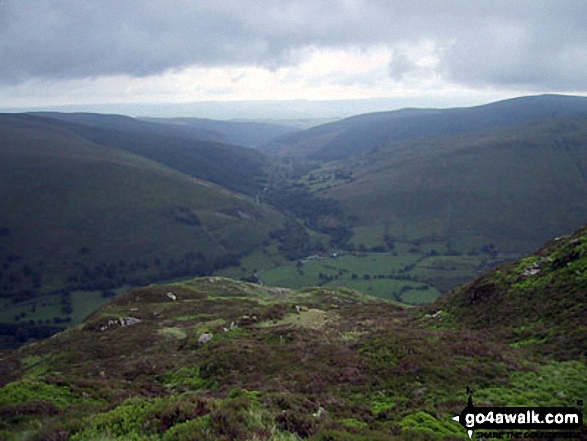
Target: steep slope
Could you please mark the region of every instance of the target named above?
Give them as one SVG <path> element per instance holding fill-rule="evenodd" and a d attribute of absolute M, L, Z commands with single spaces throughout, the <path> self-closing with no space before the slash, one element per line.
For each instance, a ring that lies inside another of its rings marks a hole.
<path fill-rule="evenodd" d="M 473 388 L 477 405 L 572 406 L 587 393 L 587 369 L 584 351 L 585 281 L 587 235 L 585 228 L 572 236 L 557 240 L 536 255 L 500 269 L 425 309 L 405 308 L 370 298 L 346 289 L 311 288 L 297 291 L 262 286 L 220 278 L 201 278 L 180 283 L 136 289 L 100 309 L 83 324 L 47 340 L 3 355 L 0 373 L 0 433 L 8 440 L 27 434 L 35 439 L 66 438 L 77 440 L 102 438 L 115 439 L 215 440 L 342 439 L 374 440 L 415 439 L 462 439 L 467 435 L 452 419 L 466 405 L 465 387 Z M 507 289 L 478 289 L 495 280 Z M 555 331 L 544 334 L 551 325 Z"/>
<path fill-rule="evenodd" d="M 181 125 L 159 124 L 116 115 L 84 114 L 69 114 L 49 113 L 44 115 L 51 118 L 56 124 L 85 138 L 92 142 L 137 154 L 175 169 L 190 176 L 210 181 L 240 193 L 254 195 L 265 186 L 269 174 L 270 164 L 266 157 L 258 152 L 248 148 L 215 142 L 223 136 L 209 131 Z"/>
<path fill-rule="evenodd" d="M 384 224 L 388 235 L 395 240 L 408 240 L 421 242 L 448 241 L 471 244 L 461 246 L 459 252 L 479 252 L 482 246 L 494 248 L 503 253 L 527 253 L 549 238 L 579 227 L 587 218 L 587 120 L 555 119 L 513 128 L 497 129 L 481 133 L 392 143 L 380 147 L 360 157 L 337 163 L 338 167 L 353 176 L 318 190 L 319 194 L 339 200 L 344 212 L 355 217 L 357 225 L 365 227 Z"/>
<path fill-rule="evenodd" d="M 215 268 L 235 261 L 235 257 L 249 251 L 268 239 L 269 230 L 281 227 L 282 217 L 275 212 L 257 205 L 251 200 L 205 181 L 195 179 L 139 156 L 93 143 L 49 119 L 23 115 L 1 115 L 0 120 L 0 256 L 2 263 L 0 278 L 0 292 L 4 298 L 22 299 L 66 287 L 72 289 L 105 289 L 128 283 L 140 283 L 183 275 L 206 274 Z"/>
<path fill-rule="evenodd" d="M 587 228 L 583 227 L 572 235 L 554 239 L 538 252 L 521 260 L 507 264 L 456 290 L 428 307 L 435 310 L 442 309 L 445 322 L 450 322 L 473 329 L 491 329 L 497 338 L 507 342 L 525 346 L 539 352 L 557 356 L 562 359 L 584 359 L 587 353 Z"/>
<path fill-rule="evenodd" d="M 407 109 L 396 111 L 365 114 L 352 117 L 299 132 L 276 139 L 265 147 L 264 151 L 292 157 L 320 160 L 334 160 L 365 152 L 381 144 L 408 139 L 464 134 L 501 127 L 509 127 L 540 120 L 554 118 L 587 118 L 587 98 L 568 96 L 544 95 L 538 96 L 517 98 L 470 108 L 438 109 Z"/>

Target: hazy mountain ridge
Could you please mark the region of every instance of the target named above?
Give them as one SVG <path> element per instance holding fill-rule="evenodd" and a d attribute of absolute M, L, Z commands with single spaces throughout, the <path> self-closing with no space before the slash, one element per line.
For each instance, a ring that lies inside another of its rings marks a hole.
<path fill-rule="evenodd" d="M 111 114 L 90 113 L 32 112 L 31 115 L 46 117 L 61 121 L 68 123 L 72 123 L 92 127 L 115 130 L 124 132 L 143 133 L 148 133 L 175 137 L 179 137 L 192 140 L 222 142 L 224 137 L 221 133 L 210 130 L 198 129 L 194 127 L 184 126 L 179 125 L 161 124 L 154 121 L 144 120 L 123 115 Z"/>
<path fill-rule="evenodd" d="M 167 124 L 182 127 L 187 127 L 218 134 L 219 138 L 217 140 L 236 145 L 240 145 L 248 147 L 257 148 L 268 143 L 273 139 L 288 133 L 295 132 L 299 130 L 291 126 L 272 123 L 248 121 L 222 121 L 210 119 L 198 118 L 147 118 L 146 121 L 150 121 L 162 124 Z"/>
<path fill-rule="evenodd" d="M 312 288 L 296 291 L 267 287 L 219 278 L 202 278 L 174 284 L 136 289 L 101 308 L 80 326 L 42 342 L 3 355 L 0 394 L 1 433 L 8 440 L 26 433 L 37 440 L 60 436 L 79 441 L 97 437 L 176 440 L 257 439 L 275 440 L 376 439 L 457 440 L 466 436 L 463 428 L 451 420 L 466 404 L 465 387 L 474 389 L 475 405 L 571 406 L 587 392 L 584 334 L 587 235 L 584 228 L 573 235 L 555 240 L 540 252 L 492 272 L 426 308 L 406 308 L 343 289 Z M 507 291 L 488 287 L 490 283 L 508 283 Z"/>
<path fill-rule="evenodd" d="M 474 107 L 445 109 L 406 109 L 394 111 L 363 114 L 309 129 L 276 139 L 265 147 L 263 151 L 289 156 L 319 160 L 334 160 L 365 152 L 381 144 L 413 138 L 420 138 L 444 135 L 456 135 L 494 128 L 513 126 L 543 119 L 560 118 L 587 118 L 587 98 L 582 97 L 555 95 L 542 95 L 516 98 Z"/>

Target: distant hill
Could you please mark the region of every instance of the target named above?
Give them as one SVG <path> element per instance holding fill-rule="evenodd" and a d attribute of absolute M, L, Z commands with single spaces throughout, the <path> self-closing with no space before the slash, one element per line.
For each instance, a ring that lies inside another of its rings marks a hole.
<path fill-rule="evenodd" d="M 206 441 L 222 439 L 355 440 L 454 440 L 467 438 L 465 429 L 452 420 L 466 405 L 470 389 L 476 406 L 575 407 L 587 394 L 585 343 L 587 237 L 584 230 L 556 241 L 537 254 L 501 268 L 425 308 L 408 308 L 367 297 L 349 289 L 309 288 L 295 291 L 211 277 L 136 289 L 102 307 L 81 325 L 44 341 L 2 354 L 0 371 L 0 435 L 4 439 L 21 439 L 23 434 L 40 439 L 195 439 Z M 584 440 L 585 426 L 576 431 L 576 438 Z"/>
<path fill-rule="evenodd" d="M 127 151 L 169 166 L 188 175 L 213 182 L 237 192 L 254 195 L 265 186 L 271 163 L 261 154 L 249 148 L 217 142 L 225 137 L 220 133 L 184 125 L 155 123 L 117 115 L 43 113 L 39 115 L 49 118 L 68 130 L 74 132 L 95 143 Z"/>
<path fill-rule="evenodd" d="M 215 268 L 235 263 L 236 257 L 250 251 L 269 239 L 269 231 L 282 226 L 282 216 L 268 208 L 257 205 L 254 200 L 123 150 L 99 144 L 82 135 L 86 129 L 75 130 L 54 120 L 38 116 L 5 114 L 0 116 L 0 294 L 3 299 L 23 300 L 44 293 L 66 289 L 104 290 L 125 284 L 141 284 L 172 277 L 209 273 Z M 108 140 L 113 132 L 96 130 L 96 142 L 102 135 Z M 129 133 L 127 148 L 134 142 L 139 140 Z M 149 148 L 147 136 L 141 135 L 145 142 L 144 148 Z"/>
<path fill-rule="evenodd" d="M 364 154 L 335 163 L 345 178 L 318 188 L 318 194 L 339 200 L 344 213 L 354 217 L 357 226 L 385 226 L 385 231 L 394 240 L 416 239 L 420 242 L 440 240 L 472 244 L 461 248 L 461 252 L 478 251 L 482 245 L 495 247 L 504 253 L 526 253 L 546 240 L 582 225 L 587 219 L 587 119 L 553 119 L 509 128 L 505 127 L 477 133 L 399 141 L 383 145 Z M 318 170 L 313 172 L 317 177 L 322 173 Z"/>
<path fill-rule="evenodd" d="M 126 132 L 139 133 L 145 133 L 176 137 L 192 140 L 203 141 L 224 142 L 225 138 L 220 132 L 177 124 L 166 124 L 158 123 L 157 120 L 150 121 L 150 120 L 134 118 L 122 115 L 111 114 L 85 113 L 39 112 L 35 112 L 31 115 L 43 116 L 66 122 L 105 129 L 109 129 Z"/>
<path fill-rule="evenodd" d="M 534 121 L 553 118 L 587 118 L 587 98 L 583 97 L 552 95 L 537 96 L 516 98 L 475 107 L 446 109 L 408 109 L 359 115 L 284 136 L 275 140 L 264 147 L 263 151 L 280 155 L 319 160 L 334 160 L 366 152 L 381 144 L 415 138 L 428 138 L 436 136 L 465 134 L 478 131 L 501 127 L 510 127 Z"/>
<path fill-rule="evenodd" d="M 218 134 L 219 138 L 215 140 L 230 144 L 239 145 L 256 148 L 265 145 L 275 138 L 298 131 L 294 126 L 288 125 L 262 122 L 246 121 L 225 121 L 197 118 L 146 118 L 147 121 L 171 125 L 175 128 L 177 125 L 181 128 L 188 128 L 199 131 Z"/>

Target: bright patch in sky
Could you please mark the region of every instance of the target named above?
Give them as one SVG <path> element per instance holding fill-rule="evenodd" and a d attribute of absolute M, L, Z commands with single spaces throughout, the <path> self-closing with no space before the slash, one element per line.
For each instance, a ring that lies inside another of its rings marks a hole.
<path fill-rule="evenodd" d="M 114 103 L 185 103 L 197 101 L 286 100 L 330 100 L 412 96 L 422 94 L 452 95 L 465 92 L 476 94 L 480 99 L 492 97 L 494 92 L 490 90 L 479 93 L 461 86 L 445 83 L 435 71 L 439 62 L 433 42 L 423 42 L 418 45 L 404 44 L 393 50 L 386 47 L 339 49 L 312 48 L 296 55 L 300 58 L 299 65 L 279 67 L 273 70 L 259 66 L 225 67 L 191 67 L 169 70 L 164 73 L 142 77 L 132 77 L 128 75 L 112 75 L 63 81 L 52 79 L 34 79 L 0 89 L 0 96 L 5 107 L 34 107 L 42 100 L 44 105 L 63 106 L 87 102 L 99 104 Z"/>
<path fill-rule="evenodd" d="M 587 31 L 583 21 L 587 13 L 587 2 L 576 0 L 558 2 L 493 0 L 437 2 L 425 0 L 398 1 L 354 0 L 291 0 L 287 2 L 219 0 L 125 0 L 75 0 L 0 0 L 0 108 L 30 109 L 51 106 L 148 103 L 153 104 L 297 100 L 322 101 L 385 98 L 416 107 L 472 105 L 520 95 L 550 93 L 587 94 Z"/>

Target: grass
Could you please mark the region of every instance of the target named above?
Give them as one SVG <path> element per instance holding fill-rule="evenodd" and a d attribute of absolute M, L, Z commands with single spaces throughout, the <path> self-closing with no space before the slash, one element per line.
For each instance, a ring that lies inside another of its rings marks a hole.
<path fill-rule="evenodd" d="M 210 440 L 329 439 L 396 440 L 463 437 L 451 420 L 466 404 L 465 386 L 474 388 L 476 402 L 508 403 L 512 396 L 531 404 L 567 404 L 585 393 L 585 364 L 581 361 L 555 361 L 540 357 L 532 345 L 512 347 L 490 332 L 470 330 L 467 325 L 429 326 L 430 321 L 448 320 L 454 316 L 447 312 L 434 319 L 424 319 L 425 310 L 406 308 L 343 288 L 324 286 L 292 291 L 216 277 L 208 277 L 136 289 L 106 304 L 82 325 L 3 357 L 2 366 L 5 399 L 0 411 L 6 421 L 0 424 L 0 435 L 7 439 L 29 431 L 30 436 L 49 439 L 62 431 L 72 439 L 193 439 Z M 133 316 L 141 321 L 131 326 L 108 325 L 113 318 Z M 212 332 L 213 338 L 205 344 L 198 342 L 201 332 Z M 49 403 L 62 409 L 57 420 Z M 295 314 L 294 305 L 307 307 Z M 167 292 L 173 292 L 177 300 L 169 299 Z M 49 404 L 35 404 L 38 397 Z"/>
<path fill-rule="evenodd" d="M 385 217 L 388 233 L 398 237 L 393 253 L 344 254 L 338 257 L 285 263 L 273 245 L 256 251 L 230 272 L 247 275 L 258 268 L 264 283 L 297 287 L 323 285 L 294 291 L 212 277 L 134 289 L 104 305 L 82 324 L 50 339 L 0 354 L 0 438 L 73 439 L 315 439 L 423 439 L 465 436 L 449 419 L 465 406 L 465 386 L 474 388 L 476 402 L 528 405 L 572 405 L 586 394 L 585 350 L 586 231 L 552 243 L 537 255 L 498 269 L 425 308 L 405 308 L 348 290 L 348 286 L 384 298 L 417 305 L 438 297 L 438 279 L 448 284 L 475 272 L 492 253 L 479 254 L 485 243 L 477 234 L 450 240 L 455 223 L 449 222 L 448 209 L 440 204 L 428 231 L 424 220 L 411 222 L 411 215 L 421 214 L 428 195 L 406 201 L 406 218 L 396 223 Z M 223 211 L 222 197 L 250 208 L 246 199 L 220 192 L 193 212 L 174 205 L 183 190 L 169 195 L 170 211 L 145 213 L 145 229 L 127 236 L 139 242 L 133 252 L 143 248 L 149 221 L 163 232 L 171 227 L 160 219 L 173 215 L 173 228 L 194 233 L 189 239 L 214 249 L 230 248 L 225 238 L 246 249 L 248 228 L 259 228 L 256 222 L 244 228 L 232 211 Z M 374 226 L 371 219 L 355 229 L 356 237 L 371 244 L 381 239 L 387 228 Z M 71 293 L 72 316 L 80 320 L 93 306 L 84 303 L 84 293 Z M 60 296 L 53 296 L 46 306 L 36 305 L 41 318 L 58 312 Z M 433 185 L 419 176 L 404 176 L 403 184 Z M 67 240 L 61 253 L 80 253 L 79 260 L 92 259 L 91 255 L 68 248 Z M 133 316 L 141 321 L 126 327 L 114 318 Z M 70 261 L 50 264 L 52 270 L 79 267 Z M 27 272 L 22 261 L 10 262 L 11 271 Z M 168 254 L 178 253 L 183 243 L 170 241 Z M 202 331 L 215 334 L 205 345 L 198 341 Z M 489 166 L 496 165 L 499 149 L 489 152 Z M 114 183 L 132 185 L 132 172 Z M 122 211 L 120 222 L 134 222 L 132 215 Z M 442 315 L 425 319 L 426 313 L 443 309 Z M 309 309 L 294 315 L 294 305 L 303 305 Z M 526 275 L 527 268 L 540 268 L 538 274 Z M 57 200 L 49 200 L 48 209 L 57 209 Z M 257 231 L 250 236 L 256 241 L 263 235 Z M 510 193 L 503 198 L 520 204 Z M 465 250 L 478 255 L 454 255 Z M 455 164 L 465 167 L 462 156 Z M 127 165 L 122 158 L 114 166 Z M 31 310 L 30 302 L 19 306 Z M 401 202 L 406 195 L 396 191 Z"/>
<path fill-rule="evenodd" d="M 423 277 L 416 281 L 410 280 L 410 276 L 415 275 L 418 267 L 410 268 L 417 263 L 420 256 L 413 253 L 408 253 L 397 255 L 390 253 L 372 254 L 345 254 L 335 258 L 327 257 L 315 260 L 310 260 L 300 266 L 294 262 L 260 271 L 261 280 L 268 285 L 295 288 L 318 285 L 337 287 L 348 287 L 376 297 L 412 304 L 422 304 L 433 300 L 439 295 L 439 291 L 427 283 L 427 278 Z"/>
<path fill-rule="evenodd" d="M 586 166 L 585 157 L 579 147 L 586 134 L 585 123 L 569 128 L 562 122 L 547 121 L 521 128 L 497 130 L 473 135 L 395 142 L 372 151 L 362 159 L 350 158 L 344 163 L 353 171 L 353 180 L 326 191 L 324 195 L 340 200 L 345 213 L 357 219 L 356 234 L 362 240 L 372 243 L 381 233 L 376 226 L 385 225 L 388 234 L 400 241 L 437 237 L 457 243 L 463 240 L 470 243 L 463 246 L 476 248 L 493 243 L 499 251 L 510 253 L 526 253 L 550 238 L 562 234 L 581 225 L 586 213 L 587 188 L 578 169 Z M 558 137 L 565 136 L 564 144 Z"/>
<path fill-rule="evenodd" d="M 268 240 L 269 231 L 281 226 L 282 216 L 269 207 L 256 204 L 254 200 L 201 180 L 195 179 L 162 165 L 133 154 L 95 144 L 63 127 L 32 118 L 27 122 L 14 117 L 10 124 L 0 120 L 0 211 L 2 215 L 0 241 L 0 299 L 3 303 L 0 321 L 7 322 L 40 321 L 69 318 L 71 323 L 79 323 L 102 304 L 101 291 L 128 285 L 148 284 L 153 281 L 204 274 L 233 262 L 237 256 L 249 253 Z M 63 290 L 71 292 L 70 312 L 64 313 L 57 293 Z M 13 298 L 24 303 L 9 304 Z"/>
<path fill-rule="evenodd" d="M 424 239 L 415 239 L 411 242 L 399 241 L 393 242 L 393 250 L 384 252 L 348 252 L 338 253 L 336 259 L 324 253 L 314 260 L 303 259 L 293 262 L 285 260 L 274 245 L 256 251 L 242 259 L 239 267 L 232 267 L 217 271 L 218 275 L 246 279 L 259 277 L 261 282 L 273 286 L 280 286 L 297 289 L 306 286 L 347 286 L 373 296 L 413 304 L 427 303 L 460 284 L 470 281 L 480 273 L 480 269 L 490 267 L 494 258 L 502 258 L 482 251 L 480 241 L 467 239 L 448 241 L 429 237 Z M 384 236 L 385 229 L 383 225 L 354 228 L 356 236 L 352 239 L 355 244 L 365 242 L 372 247 L 386 247 Z"/>
<path fill-rule="evenodd" d="M 534 255 L 506 265 L 484 275 L 471 284 L 457 289 L 439 301 L 437 307 L 446 311 L 453 319 L 473 328 L 490 327 L 501 336 L 502 341 L 517 347 L 551 354 L 556 358 L 566 359 L 572 353 L 575 358 L 583 356 L 586 338 L 582 304 L 586 303 L 587 278 L 585 274 L 587 234 L 584 227 L 570 236 L 551 241 Z M 553 309 L 557 311 L 556 315 L 552 314 Z"/>
<path fill-rule="evenodd" d="M 398 423 L 401 427 L 417 433 L 421 433 L 438 437 L 452 436 L 455 437 L 461 437 L 463 433 L 463 429 L 461 425 L 451 420 L 445 421 L 440 421 L 431 415 L 425 412 L 418 412 L 405 417 Z"/>
<path fill-rule="evenodd" d="M 63 312 L 62 294 L 47 295 L 30 300 L 16 303 L 12 301 L 6 300 L 3 303 L 3 307 L 0 312 L 0 322 L 14 322 L 16 317 L 25 314 L 19 321 L 29 322 L 31 320 L 37 323 L 44 323 L 48 321 L 52 323 L 55 318 L 62 320 L 71 319 L 68 323 L 72 325 L 82 323 L 84 319 L 111 299 L 102 295 L 102 291 L 72 291 L 69 304 L 71 305 L 72 310 L 70 314 Z M 123 287 L 112 291 L 115 293 L 121 294 L 125 291 Z"/>
<path fill-rule="evenodd" d="M 186 331 L 181 328 L 177 327 L 165 327 L 160 329 L 159 329 L 158 333 L 163 336 L 166 337 L 171 340 L 180 340 L 184 339 L 188 336 L 186 332 Z"/>
<path fill-rule="evenodd" d="M 329 320 L 333 319 L 333 314 L 327 314 L 325 311 L 317 309 L 310 309 L 299 313 L 294 313 L 288 314 L 278 321 L 271 323 L 271 326 L 292 325 L 298 327 L 310 329 L 320 329 L 326 326 Z"/>
<path fill-rule="evenodd" d="M 32 400 L 38 400 L 47 402 L 53 404 L 59 408 L 63 409 L 71 404 L 76 400 L 67 387 L 48 384 L 39 380 L 29 380 L 27 379 L 6 384 L 5 386 L 0 389 L 0 404 L 18 404 L 25 403 Z"/>
<path fill-rule="evenodd" d="M 384 244 L 385 226 L 381 224 L 377 225 L 366 225 L 358 227 L 353 228 L 353 236 L 351 240 L 351 243 L 358 247 L 361 244 L 368 248 L 370 248 Z"/>
<path fill-rule="evenodd" d="M 572 361 L 558 362 L 552 361 L 544 365 L 537 366 L 534 370 L 527 372 L 519 372 L 513 373 L 507 386 L 481 389 L 475 392 L 476 404 L 489 403 L 494 406 L 531 406 L 556 407 L 575 406 L 578 400 L 584 400 L 587 395 L 587 366 L 579 361 Z"/>

